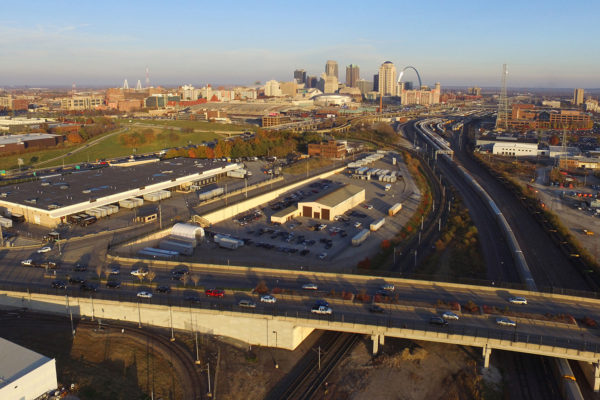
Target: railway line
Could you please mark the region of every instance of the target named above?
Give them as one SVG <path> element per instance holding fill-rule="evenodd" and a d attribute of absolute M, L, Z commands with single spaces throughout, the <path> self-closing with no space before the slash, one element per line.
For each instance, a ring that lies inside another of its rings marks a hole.
<path fill-rule="evenodd" d="M 204 398 L 205 386 L 192 354 L 186 346 L 179 342 L 172 342 L 162 334 L 152 329 L 139 329 L 135 325 L 111 321 L 107 324 L 89 320 L 74 320 L 75 330 L 82 329 L 95 329 L 102 332 L 108 339 L 124 336 L 137 343 L 142 347 L 152 346 L 152 350 L 171 363 L 180 382 L 184 399 L 197 400 Z M 50 315 L 29 313 L 23 310 L 14 312 L 6 312 L 0 315 L 0 331 L 17 327 L 21 328 L 40 329 L 41 324 L 46 327 L 50 326 L 57 330 L 64 330 L 66 334 L 70 334 L 70 327 L 68 318 Z"/>

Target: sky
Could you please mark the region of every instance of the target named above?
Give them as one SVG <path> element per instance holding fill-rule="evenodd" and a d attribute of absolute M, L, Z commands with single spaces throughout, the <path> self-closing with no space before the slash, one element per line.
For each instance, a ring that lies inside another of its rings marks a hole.
<path fill-rule="evenodd" d="M 463 1 L 459 0 L 379 1 L 236 1 L 232 0 L 194 1 L 117 1 L 109 0 L 47 1 L 29 0 L 3 2 L 0 8 L 0 86 L 72 86 L 121 86 L 125 78 L 133 88 L 138 79 L 145 83 L 145 67 L 149 68 L 151 85 L 251 84 L 271 80 L 291 81 L 295 69 L 304 68 L 309 75 L 320 76 L 328 59 L 338 61 L 341 81 L 345 81 L 345 66 L 352 63 L 360 66 L 361 79 L 371 80 L 383 61 L 392 61 L 399 70 L 410 65 L 419 71 L 424 85 L 439 82 L 444 86 L 500 86 L 502 64 L 508 64 L 508 87 L 600 88 L 600 47 L 598 40 L 597 19 L 600 14 L 600 2 L 593 0 L 547 0 Z M 417 81 L 413 71 L 406 70 L 404 81 Z"/>

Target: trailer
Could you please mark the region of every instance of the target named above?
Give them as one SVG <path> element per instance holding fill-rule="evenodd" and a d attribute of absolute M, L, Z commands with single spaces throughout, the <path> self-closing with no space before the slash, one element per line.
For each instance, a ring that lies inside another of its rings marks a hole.
<path fill-rule="evenodd" d="M 226 175 L 229 177 L 237 178 L 241 178 L 242 179 L 246 177 L 247 173 L 248 172 L 244 169 L 237 169 L 239 170 L 228 171 Z"/>
<path fill-rule="evenodd" d="M 359 246 L 368 238 L 370 234 L 370 230 L 366 229 L 364 229 L 352 238 L 352 246 Z"/>
<path fill-rule="evenodd" d="M 244 242 L 241 240 L 227 236 L 222 235 L 217 233 L 214 237 L 214 242 L 218 244 L 221 247 L 231 249 L 236 249 L 244 245 Z"/>
<path fill-rule="evenodd" d="M 183 255 L 189 256 L 193 255 L 195 246 L 191 243 L 177 240 L 169 239 L 167 240 L 161 240 L 159 244 L 159 248 L 163 250 L 175 251 Z"/>
<path fill-rule="evenodd" d="M 383 226 L 385 222 L 385 218 L 382 218 L 370 224 L 370 231 L 376 231 L 382 227 L 380 226 Z"/>
<path fill-rule="evenodd" d="M 393 216 L 397 214 L 398 212 L 402 210 L 402 203 L 396 203 L 388 210 L 388 214 L 389 216 Z"/>
<path fill-rule="evenodd" d="M 222 187 L 218 187 L 201 193 L 200 192 L 198 196 L 200 201 L 205 201 L 220 196 L 224 193 L 224 189 Z"/>
<path fill-rule="evenodd" d="M 13 222 L 12 219 L 1 217 L 0 218 L 0 227 L 5 228 L 10 228 L 13 226 Z"/>
<path fill-rule="evenodd" d="M 157 258 L 168 259 L 172 259 L 178 256 L 179 254 L 178 252 L 174 251 L 165 250 L 147 247 L 137 252 L 137 254 L 155 259 Z"/>

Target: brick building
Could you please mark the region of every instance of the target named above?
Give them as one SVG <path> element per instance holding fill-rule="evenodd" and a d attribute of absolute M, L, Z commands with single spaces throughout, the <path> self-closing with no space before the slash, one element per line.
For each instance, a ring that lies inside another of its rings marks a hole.
<path fill-rule="evenodd" d="M 262 117 L 262 127 L 268 127 L 275 126 L 283 124 L 288 123 L 290 122 L 290 118 L 289 116 L 285 116 L 281 114 L 275 113 L 273 113 Z"/>
<path fill-rule="evenodd" d="M 573 110 L 537 109 L 533 104 L 513 104 L 511 114 L 508 121 L 508 127 L 511 129 L 521 130 L 540 129 L 556 129 L 579 130 L 590 130 L 593 126 L 593 121 L 590 115 L 578 110 Z"/>
<path fill-rule="evenodd" d="M 327 158 L 344 158 L 347 152 L 347 146 L 345 141 L 337 141 L 331 140 L 320 143 L 314 144 L 308 144 L 308 156 L 317 156 Z"/>
<path fill-rule="evenodd" d="M 63 140 L 63 136 L 44 133 L 30 133 L 26 134 L 23 134 L 0 136 L 0 154 L 11 154 L 24 152 L 25 150 L 35 148 L 42 148 L 53 147 L 62 142 Z"/>

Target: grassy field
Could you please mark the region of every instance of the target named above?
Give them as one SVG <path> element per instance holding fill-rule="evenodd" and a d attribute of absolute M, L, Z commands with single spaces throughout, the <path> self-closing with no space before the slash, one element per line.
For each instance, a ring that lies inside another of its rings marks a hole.
<path fill-rule="evenodd" d="M 120 139 L 121 135 L 126 135 L 141 132 L 146 128 L 134 128 L 126 133 L 115 135 L 76 153 L 67 155 L 77 149 L 86 145 L 84 144 L 72 145 L 17 155 L 11 155 L 0 158 L 0 169 L 18 169 L 18 158 L 22 158 L 25 166 L 30 166 L 65 154 L 64 164 L 70 164 L 124 156 L 131 155 L 134 147 L 124 145 Z M 176 131 L 172 137 L 167 134 L 162 135 L 166 130 L 161 128 L 153 129 L 156 139 L 148 143 L 139 144 L 136 148 L 136 154 L 140 154 L 157 151 L 170 147 L 180 147 L 212 140 L 221 137 L 217 134 L 209 132 L 181 133 Z M 51 163 L 43 164 L 43 168 L 63 164 L 63 157 Z"/>
<path fill-rule="evenodd" d="M 178 120 L 152 120 L 120 119 L 118 122 L 125 125 L 129 124 L 129 121 L 133 121 L 133 123 L 137 123 L 149 125 L 153 125 L 169 127 L 186 128 L 190 128 L 207 131 L 241 131 L 245 130 L 256 131 L 257 127 L 252 125 L 244 124 L 245 125 L 235 124 L 224 124 L 212 122 L 200 121 Z"/>

